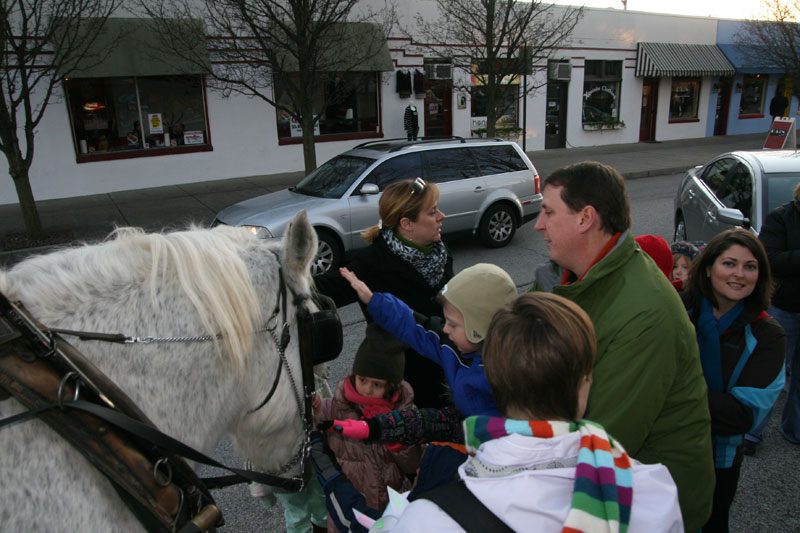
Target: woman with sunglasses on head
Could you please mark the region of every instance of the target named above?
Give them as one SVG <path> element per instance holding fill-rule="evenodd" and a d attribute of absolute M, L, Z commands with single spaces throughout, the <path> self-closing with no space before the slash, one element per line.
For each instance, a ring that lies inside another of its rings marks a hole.
<path fill-rule="evenodd" d="M 362 233 L 362 238 L 371 244 L 357 252 L 346 266 L 375 291 L 390 293 L 402 300 L 414 311 L 429 317 L 443 317 L 441 305 L 435 301 L 435 296 L 453 275 L 452 257 L 441 239 L 441 227 L 445 216 L 438 208 L 439 190 L 436 184 L 418 178 L 394 183 L 386 187 L 379 201 L 379 223 Z M 441 367 L 410 349 L 406 353 L 405 378 L 415 391 L 415 404 L 420 407 L 443 407 L 446 402 L 445 380 Z M 332 298 L 338 307 L 359 301 L 356 293 L 337 270 L 314 277 L 319 292 Z M 362 310 L 369 323 L 373 321 L 362 305 Z"/>
<path fill-rule="evenodd" d="M 772 288 L 770 269 L 764 246 L 752 232 L 738 228 L 720 233 L 711 240 L 693 265 L 683 297 L 691 319 L 696 328 L 702 366 L 707 385 L 716 480 L 711 518 L 702 529 L 704 533 L 728 531 L 728 512 L 736 492 L 743 455 L 743 436 L 765 418 L 784 385 L 784 369 L 785 333 L 779 323 L 765 312 L 769 305 Z"/>

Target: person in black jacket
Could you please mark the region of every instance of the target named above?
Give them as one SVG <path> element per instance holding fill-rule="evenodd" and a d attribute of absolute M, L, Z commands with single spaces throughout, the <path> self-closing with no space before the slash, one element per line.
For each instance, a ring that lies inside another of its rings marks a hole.
<path fill-rule="evenodd" d="M 789 103 L 782 91 L 783 83 L 781 80 L 776 88 L 775 96 L 771 99 L 769 109 L 774 123 L 775 118 L 784 116 L 784 112 Z"/>
<path fill-rule="evenodd" d="M 782 415 L 782 432 L 786 439 L 796 444 L 800 444 L 800 251 L 800 182 L 793 190 L 793 200 L 773 210 L 767 217 L 761 229 L 759 237 L 765 247 L 776 283 L 776 290 L 772 299 L 772 306 L 769 311 L 781 324 L 787 332 L 786 363 L 791 372 L 788 392 Z"/>
<path fill-rule="evenodd" d="M 404 301 L 414 311 L 429 317 L 443 317 L 442 307 L 434 298 L 453 275 L 452 257 L 441 239 L 441 227 L 445 216 L 438 208 L 439 188 L 418 178 L 390 184 L 383 192 L 379 204 L 379 223 L 365 231 L 362 236 L 370 245 L 358 251 L 346 266 L 375 291 L 390 293 Z M 420 407 L 444 407 L 447 396 L 444 374 L 440 366 L 409 349 L 406 353 L 405 379 L 415 390 L 415 404 Z M 341 277 L 338 271 L 332 271 L 314 278 L 319 292 L 332 298 L 338 308 L 358 301 L 358 297 L 348 281 Z M 373 321 L 362 305 L 362 310 L 368 322 Z"/>
<path fill-rule="evenodd" d="M 702 529 L 704 533 L 728 531 L 728 513 L 737 489 L 742 458 L 743 436 L 761 422 L 772 407 L 784 385 L 784 371 L 785 333 L 780 324 L 764 311 L 769 305 L 772 284 L 769 263 L 763 246 L 750 230 L 738 228 L 721 232 L 711 240 L 693 266 L 689 278 L 689 283 L 683 298 L 692 322 L 696 328 L 702 366 L 707 385 L 716 480 L 711 517 Z"/>

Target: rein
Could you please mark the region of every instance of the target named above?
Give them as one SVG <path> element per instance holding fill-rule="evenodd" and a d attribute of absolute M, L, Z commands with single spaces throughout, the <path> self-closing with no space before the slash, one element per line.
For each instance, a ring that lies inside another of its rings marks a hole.
<path fill-rule="evenodd" d="M 279 268 L 280 289 L 274 310 L 266 325 L 255 332 L 268 331 L 279 354 L 278 368 L 270 388 L 263 400 L 246 414 L 252 414 L 264 407 L 273 397 L 282 376 L 282 367 L 286 368 L 302 422 L 304 436 L 298 450 L 287 463 L 274 474 L 229 468 L 161 432 L 125 397 L 132 408 L 126 411 L 104 393 L 104 386 L 116 387 L 101 374 L 70 345 L 59 338 L 57 334 L 74 335 L 81 339 L 121 343 L 188 342 L 203 342 L 221 338 L 221 334 L 192 337 L 130 337 L 125 335 L 42 328 L 21 307 L 10 302 L 0 292 L 0 326 L 7 325 L 2 315 L 12 316 L 15 328 L 0 328 L 0 362 L 8 360 L 4 344 L 14 342 L 21 336 L 29 337 L 28 344 L 39 345 L 45 353 L 27 358 L 31 360 L 52 360 L 65 367 L 55 401 L 33 403 L 22 401 L 0 369 L 0 400 L 4 399 L 4 388 L 31 410 L 0 421 L 0 428 L 38 416 L 57 430 L 58 422 L 47 421 L 51 412 L 74 411 L 73 417 L 87 417 L 76 413 L 87 413 L 113 426 L 106 431 L 113 432 L 118 428 L 140 444 L 132 446 L 132 452 L 144 445 L 151 452 L 162 453 L 168 457 L 157 460 L 152 472 L 153 479 L 172 481 L 172 465 L 180 462 L 194 477 L 194 473 L 178 456 L 231 471 L 232 475 L 196 480 L 199 490 L 187 495 L 197 501 L 214 501 L 207 490 L 243 482 L 254 481 L 292 491 L 300 491 L 310 478 L 311 470 L 305 467 L 302 477 L 278 477 L 299 463 L 305 463 L 310 451 L 310 433 L 313 428 L 311 401 L 314 381 L 313 366 L 334 359 L 341 352 L 342 340 L 341 324 L 332 301 L 321 295 L 296 294 L 291 287 L 296 318 L 302 375 L 302 392 L 293 375 L 285 351 L 291 339 L 287 290 L 282 268 Z M 192 516 L 204 515 L 204 526 L 212 528 L 224 523 L 216 507 L 209 505 L 204 508 L 193 507 Z M 62 435 L 108 477 L 108 472 L 81 448 L 81 443 L 60 431 Z M 73 351 L 93 372 L 88 372 L 63 352 Z M 149 529 L 156 529 L 149 526 L 147 510 L 142 518 L 142 509 L 130 507 Z M 312 312 L 307 303 L 310 299 L 318 304 L 319 311 Z M 95 397 L 97 401 L 78 400 L 81 393 Z M 126 503 L 131 506 L 123 490 L 130 490 L 124 486 L 118 491 Z M 180 496 L 180 511 L 184 509 L 184 492 L 178 489 Z M 71 401 L 62 401 L 63 393 L 73 396 Z M 59 413 L 59 420 L 72 418 Z M 193 531 L 199 531 L 194 520 L 187 525 L 195 524 Z M 171 531 L 177 531 L 175 518 Z M 64 386 L 74 380 L 74 387 Z M 87 391 L 79 389 L 82 383 Z"/>

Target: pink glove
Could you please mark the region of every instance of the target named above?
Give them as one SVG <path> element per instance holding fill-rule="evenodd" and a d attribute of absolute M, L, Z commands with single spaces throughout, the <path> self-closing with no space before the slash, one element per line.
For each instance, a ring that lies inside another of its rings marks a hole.
<path fill-rule="evenodd" d="M 333 425 L 329 431 L 335 431 L 349 438 L 360 440 L 366 440 L 369 436 L 369 426 L 366 421 L 362 420 L 346 419 L 348 420 L 333 420 Z"/>
<path fill-rule="evenodd" d="M 401 443 L 384 443 L 385 447 L 391 452 L 398 452 L 404 449 L 405 449 L 406 445 Z"/>

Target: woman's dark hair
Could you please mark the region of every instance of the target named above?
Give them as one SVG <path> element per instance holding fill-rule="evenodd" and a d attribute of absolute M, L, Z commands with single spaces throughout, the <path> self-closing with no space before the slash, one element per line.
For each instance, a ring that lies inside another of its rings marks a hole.
<path fill-rule="evenodd" d="M 754 291 L 743 300 L 747 307 L 763 310 L 769 307 L 773 287 L 769 263 L 766 252 L 762 244 L 751 231 L 739 228 L 724 231 L 711 239 L 693 264 L 689 278 L 688 291 L 694 305 L 700 301 L 700 296 L 707 298 L 714 308 L 718 308 L 719 304 L 714 294 L 709 271 L 717 259 L 732 246 L 739 245 L 749 250 L 758 262 L 759 274 Z"/>

